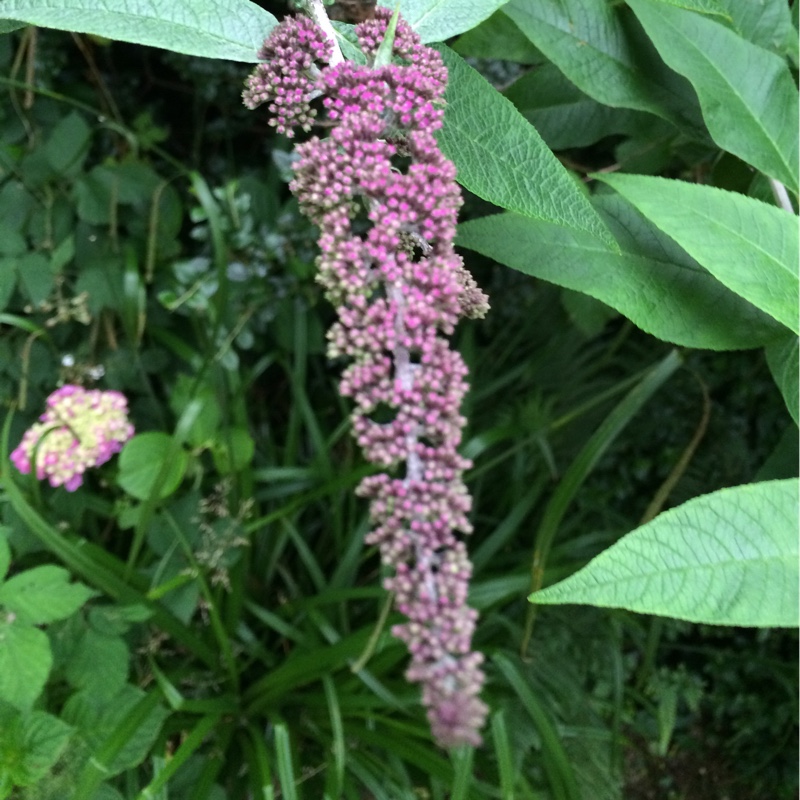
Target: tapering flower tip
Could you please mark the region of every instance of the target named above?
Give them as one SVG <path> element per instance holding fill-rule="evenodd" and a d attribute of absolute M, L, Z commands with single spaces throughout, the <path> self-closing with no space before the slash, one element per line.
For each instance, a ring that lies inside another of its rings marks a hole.
<path fill-rule="evenodd" d="M 483 741 L 479 731 L 483 728 L 488 712 L 488 707 L 478 696 L 485 677 L 480 667 L 483 657 L 480 652 L 472 652 L 453 661 L 449 669 L 436 669 L 435 674 L 423 679 L 423 702 L 427 709 L 427 715 L 434 737 L 442 747 L 454 747 L 462 745 L 480 746 Z"/>
<path fill-rule="evenodd" d="M 75 491 L 82 483 L 85 470 L 105 463 L 134 435 L 134 428 L 127 417 L 127 398 L 117 391 L 87 390 L 77 385 L 65 385 L 47 397 L 47 410 L 31 428 L 26 431 L 20 444 L 9 457 L 20 472 L 28 475 L 35 460 L 37 479 L 47 479 L 53 487 L 63 486 L 68 491 Z"/>
<path fill-rule="evenodd" d="M 314 73 L 315 62 L 327 63 L 332 54 L 333 46 L 319 27 L 309 19 L 301 17 L 288 17 L 273 30 L 257 55 L 267 63 L 259 64 L 246 80 L 246 87 L 242 95 L 245 106 L 251 110 L 266 102 L 272 117 L 270 124 L 275 126 L 278 132 L 293 138 L 295 126 L 308 131 L 317 112 L 310 106 L 310 96 L 314 89 Z"/>

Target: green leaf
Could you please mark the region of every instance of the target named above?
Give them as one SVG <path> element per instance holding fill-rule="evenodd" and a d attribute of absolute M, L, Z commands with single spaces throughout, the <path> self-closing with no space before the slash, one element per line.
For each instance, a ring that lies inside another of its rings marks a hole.
<path fill-rule="evenodd" d="M 91 588 L 79 583 L 69 583 L 70 575 L 65 569 L 51 565 L 44 565 L 23 572 L 11 578 L 0 586 L 0 604 L 15 614 L 20 621 L 32 624 L 42 624 L 66 618 L 73 614 L 89 599 L 96 594 Z"/>
<path fill-rule="evenodd" d="M 496 215 L 470 221 L 459 226 L 456 244 L 481 253 L 519 271 L 594 297 L 622 313 L 643 330 L 666 341 L 691 347 L 725 350 L 758 347 L 780 336 L 781 326 L 727 289 L 678 248 L 628 204 L 618 198 L 607 196 L 594 198 L 619 238 L 620 252 L 611 251 L 595 238 L 580 231 L 570 231 L 547 222 L 527 219 L 516 214 Z M 730 319 L 737 319 L 737 325 L 730 325 Z"/>
<path fill-rule="evenodd" d="M 138 765 L 145 759 L 168 713 L 163 707 L 155 703 L 155 697 L 127 683 L 122 689 L 110 698 L 104 695 L 100 696 L 90 687 L 71 696 L 65 705 L 62 717 L 79 729 L 96 757 L 103 756 L 97 763 L 106 777 L 114 775 Z"/>
<path fill-rule="evenodd" d="M 16 266 L 20 284 L 29 298 L 32 305 L 37 306 L 46 300 L 53 288 L 54 278 L 48 259 L 40 252 L 30 252 L 15 259 Z"/>
<path fill-rule="evenodd" d="M 443 151 L 456 165 L 459 183 L 480 197 L 506 209 L 592 235 L 613 248 L 615 243 L 583 192 L 548 148 L 536 131 L 507 100 L 451 50 L 442 46 L 441 51 L 449 73 L 444 126 L 439 135 L 439 143 Z"/>
<path fill-rule="evenodd" d="M 8 541 L 9 528 L 5 526 L 0 526 L 0 585 L 7 574 L 11 561 L 11 553 Z"/>
<path fill-rule="evenodd" d="M 26 23 L 14 20 L 8 19 L 0 19 L 0 34 L 8 33 L 18 29 L 26 27 Z"/>
<path fill-rule="evenodd" d="M 686 82 L 649 58 L 642 61 L 622 22 L 623 9 L 615 8 L 605 0 L 512 0 L 502 9 L 541 51 L 582 91 L 605 105 L 628 108 L 649 112 L 679 125 L 694 129 L 698 125 L 693 112 L 694 99 Z"/>
<path fill-rule="evenodd" d="M 2 790 L 11 784 L 20 787 L 31 786 L 41 780 L 50 768 L 58 759 L 68 741 L 71 731 L 70 727 L 57 718 L 41 711 L 21 712 L 6 704 L 0 702 L 0 794 L 4 799 L 9 795 Z"/>
<path fill-rule="evenodd" d="M 175 450 L 171 437 L 161 432 L 150 432 L 135 436 L 127 442 L 120 453 L 118 483 L 127 493 L 140 500 L 146 500 L 155 489 L 158 480 L 158 498 L 163 499 L 172 494 L 182 481 L 188 464 L 187 453 L 182 449 Z"/>
<path fill-rule="evenodd" d="M 44 154 L 47 161 L 57 174 L 73 177 L 79 172 L 88 153 L 91 136 L 91 130 L 81 114 L 73 111 L 66 116 L 60 119 L 53 129 L 44 146 Z"/>
<path fill-rule="evenodd" d="M 487 18 L 508 0 L 402 0 L 399 4 L 401 16 L 420 36 L 423 43 L 440 42 L 471 29 Z M 398 5 L 398 0 L 379 0 L 379 5 L 395 10 Z"/>
<path fill-rule="evenodd" d="M 42 779 L 56 762 L 66 746 L 72 733 L 72 727 L 53 715 L 40 711 L 33 711 L 22 716 L 19 734 L 21 738 L 20 745 L 20 760 L 14 771 L 14 782 L 21 786 L 32 786 Z"/>
<path fill-rule="evenodd" d="M 233 428 L 222 432 L 217 440 L 213 443 L 212 452 L 215 465 L 218 471 L 223 475 L 242 470 L 251 463 L 255 452 L 255 442 L 247 430 L 240 428 Z"/>
<path fill-rule="evenodd" d="M 726 9 L 720 2 L 720 0 L 658 0 L 660 2 L 677 7 L 695 11 L 706 14 L 717 16 L 730 22 L 730 15 Z M 738 0 L 733 1 L 738 2 Z"/>
<path fill-rule="evenodd" d="M 206 446 L 214 437 L 219 427 L 222 417 L 222 412 L 214 390 L 209 386 L 195 386 L 195 380 L 186 374 L 181 374 L 178 378 L 170 394 L 169 405 L 178 417 L 191 400 L 196 398 L 201 404 L 201 409 L 187 432 L 187 441 L 193 446 Z"/>
<path fill-rule="evenodd" d="M 798 104 L 797 89 L 786 64 L 782 58 L 749 42 L 714 20 L 652 0 L 631 0 L 630 5 L 668 65 L 689 79 L 696 90 L 709 132 L 717 144 L 796 191 L 798 187 Z"/>
<path fill-rule="evenodd" d="M 741 36 L 752 43 L 781 55 L 789 53 L 797 54 L 797 33 L 792 25 L 790 5 L 782 0 L 765 0 L 755 3 L 741 2 L 741 0 L 719 0 L 731 21 L 733 29 Z"/>
<path fill-rule="evenodd" d="M 122 637 L 104 635 L 88 627 L 80 638 L 66 666 L 65 675 L 72 686 L 79 689 L 92 687 L 94 691 L 107 697 L 118 692 L 127 680 L 129 661 L 129 651 Z"/>
<path fill-rule="evenodd" d="M 279 777 L 283 796 L 289 800 L 298 800 L 296 784 L 296 778 L 294 772 L 291 743 L 289 731 L 285 723 L 281 722 L 274 725 L 274 735 L 278 777 Z"/>
<path fill-rule="evenodd" d="M 579 89 L 552 64 L 544 64 L 520 77 L 503 93 L 534 126 L 548 146 L 554 150 L 588 146 L 609 135 L 623 133 L 632 133 L 640 131 L 645 116 L 640 112 L 627 109 L 619 109 L 604 105 L 591 98 Z"/>
<path fill-rule="evenodd" d="M 42 630 L 19 622 L 19 621 L 0 621 L 0 699 L 21 710 L 30 709 L 43 690 L 52 665 L 52 655 L 48 638 Z"/>
<path fill-rule="evenodd" d="M 395 8 L 386 28 L 383 38 L 376 52 L 373 63 L 373 67 L 377 69 L 388 65 L 392 63 L 393 51 L 397 24 L 399 17 L 399 2 Z"/>
<path fill-rule="evenodd" d="M 800 416 L 798 408 L 800 404 L 800 398 L 798 388 L 798 374 L 800 370 L 800 359 L 798 354 L 799 344 L 798 337 L 789 335 L 769 345 L 765 349 L 767 360 L 772 376 L 781 392 L 790 413 L 796 424 L 800 424 Z"/>
<path fill-rule="evenodd" d="M 726 286 L 792 330 L 798 333 L 798 259 L 800 255 L 797 218 L 782 210 L 745 196 L 711 187 L 662 178 L 619 174 L 605 175 L 595 176 L 614 188 Z"/>
<path fill-rule="evenodd" d="M 798 483 L 796 479 L 751 484 L 722 490 L 697 498 L 668 511 L 624 537 L 568 579 L 529 596 L 532 603 L 574 603 L 618 608 L 710 624 L 769 627 L 798 625 Z"/>
<path fill-rule="evenodd" d="M 543 56 L 522 33 L 513 21 L 501 11 L 497 11 L 478 26 L 465 33 L 453 44 L 452 49 L 462 57 L 489 58 L 527 64 L 539 63 L 543 60 Z"/>
<path fill-rule="evenodd" d="M 257 62 L 256 53 L 266 36 L 277 23 L 275 17 L 249 0 L 196 0 L 177 2 L 154 3 L 148 0 L 75 0 L 3 0 L 1 13 L 29 24 L 102 36 L 107 38 L 152 46 L 190 55 L 246 62 Z"/>

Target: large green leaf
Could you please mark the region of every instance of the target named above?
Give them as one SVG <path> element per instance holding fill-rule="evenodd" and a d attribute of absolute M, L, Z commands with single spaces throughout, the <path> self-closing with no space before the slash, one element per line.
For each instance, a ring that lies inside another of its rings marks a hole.
<path fill-rule="evenodd" d="M 782 394 L 788 409 L 795 422 L 800 424 L 799 406 L 800 398 L 798 387 L 798 373 L 800 364 L 798 336 L 788 335 L 771 344 L 765 348 L 768 364 L 773 377 Z"/>
<path fill-rule="evenodd" d="M 652 0 L 631 0 L 631 6 L 667 64 L 687 78 L 696 90 L 709 132 L 720 147 L 736 155 L 796 191 L 798 187 L 798 102 L 797 89 L 786 64 L 782 58 L 746 40 L 715 20 Z"/>
<path fill-rule="evenodd" d="M 505 90 L 504 94 L 534 126 L 548 146 L 554 150 L 588 146 L 607 136 L 622 133 L 630 134 L 641 132 L 644 120 L 650 119 L 640 112 L 629 109 L 614 108 L 598 102 L 581 91 L 552 64 L 545 64 L 526 73 Z"/>
<path fill-rule="evenodd" d="M 782 326 L 727 289 L 619 197 L 607 196 L 594 199 L 618 238 L 621 252 L 611 251 L 595 238 L 581 231 L 571 231 L 543 221 L 528 219 L 516 214 L 501 214 L 467 222 L 459 226 L 457 244 L 476 251 L 520 271 L 593 297 L 618 310 L 643 330 L 664 340 L 685 346 L 721 350 L 758 347 L 781 335 Z"/>
<path fill-rule="evenodd" d="M 452 46 L 454 51 L 464 57 L 486 58 L 497 59 L 525 64 L 541 63 L 545 59 L 510 18 L 500 10 L 496 12 L 478 26 L 463 34 Z"/>
<path fill-rule="evenodd" d="M 792 25 L 790 5 L 782 0 L 762 0 L 758 2 L 741 2 L 741 0 L 719 0 L 720 4 L 724 7 L 732 23 L 732 27 L 738 34 L 754 44 L 782 55 L 788 52 L 797 53 L 797 33 Z"/>
<path fill-rule="evenodd" d="M 624 9 L 614 7 L 605 0 L 512 0 L 502 9 L 541 51 L 581 90 L 605 105 L 628 108 L 650 112 L 681 126 L 696 128 L 697 122 L 692 112 L 696 101 L 686 81 L 651 58 L 643 59 L 640 50 L 646 47 L 646 42 L 633 43 L 623 21 Z"/>
<path fill-rule="evenodd" d="M 96 594 L 93 590 L 81 583 L 70 583 L 70 574 L 66 569 L 52 565 L 43 565 L 22 572 L 10 578 L 0 586 L 0 605 L 15 615 L 20 621 L 32 624 L 41 624 L 67 618 L 74 613 L 89 599 Z"/>
<path fill-rule="evenodd" d="M 549 221 L 563 227 L 590 234 L 611 247 L 615 246 L 614 240 L 584 194 L 532 127 L 509 101 L 500 94 L 481 76 L 448 48 L 442 46 L 441 51 L 449 71 L 444 127 L 438 138 L 444 154 L 456 164 L 459 182 L 473 193 L 497 205 L 533 218 Z"/>
<path fill-rule="evenodd" d="M 247 62 L 257 62 L 256 53 L 266 36 L 277 23 L 275 17 L 249 0 L 166 0 L 156 3 L 151 0 L 16 0 L 0 0 L 0 16 L 39 26 L 99 35 L 112 39 L 153 46 L 191 55 Z"/>
<path fill-rule="evenodd" d="M 661 515 L 621 539 L 568 579 L 531 595 L 531 602 L 545 604 L 571 603 L 620 608 L 703 623 L 745 626 L 794 626 L 798 624 L 798 481 L 794 479 L 751 484 L 722 490 L 694 499 Z"/>
<path fill-rule="evenodd" d="M 798 333 L 798 261 L 800 254 L 797 218 L 782 210 L 746 196 L 712 187 L 655 177 L 616 174 L 595 176 L 613 187 L 726 286 L 792 330 Z"/>
<path fill-rule="evenodd" d="M 471 29 L 487 18 L 508 0 L 402 0 L 399 7 L 402 16 L 421 37 L 423 43 L 440 42 Z M 379 4 L 394 10 L 398 5 L 397 0 L 379 0 Z"/>

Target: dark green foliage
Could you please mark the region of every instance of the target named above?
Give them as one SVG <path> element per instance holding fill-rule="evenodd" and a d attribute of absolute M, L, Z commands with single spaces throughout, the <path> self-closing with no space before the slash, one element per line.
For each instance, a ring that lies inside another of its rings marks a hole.
<path fill-rule="evenodd" d="M 472 371 L 464 453 L 475 461 L 467 480 L 474 499 L 472 603 L 482 612 L 475 645 L 486 653 L 491 720 L 481 750 L 450 754 L 435 750 L 414 689 L 404 681 L 405 650 L 393 637 L 378 555 L 362 543 L 369 521 L 353 489 L 367 472 L 348 434 L 348 405 L 336 394 L 337 366 L 326 362 L 324 333 L 333 317 L 314 281 L 315 236 L 287 192 L 288 144 L 237 104 L 243 69 L 234 65 L 38 30 L 33 89 L 22 78 L 30 32 L 0 37 L 1 82 L 10 101 L 0 104 L 0 393 L 5 423 L 1 544 L 10 544 L 9 580 L 60 564 L 70 572 L 72 592 L 96 591 L 83 607 L 24 623 L 33 657 L 26 691 L 0 693 L 0 796 L 20 800 L 285 797 L 405 798 L 627 798 L 635 757 L 671 778 L 668 797 L 694 797 L 669 768 L 691 750 L 721 766 L 734 798 L 792 796 L 796 782 L 796 634 L 782 631 L 721 630 L 578 606 L 530 611 L 531 570 L 563 479 L 604 421 L 671 351 L 599 302 L 465 254 L 494 308 L 485 322 L 462 324 L 456 340 Z M 629 415 L 580 482 L 561 491 L 566 503 L 540 571 L 547 585 L 570 574 L 638 523 L 702 422 L 704 390 L 711 400 L 707 431 L 665 505 L 754 479 L 792 424 L 761 354 L 691 352 L 638 413 Z M 11 472 L 7 456 L 55 386 L 65 381 L 119 389 L 127 394 L 139 440 L 71 495 Z M 591 124 L 558 130 L 558 109 L 528 106 L 530 82 L 557 94 L 564 81 L 547 66 L 507 91 L 551 146 L 594 169 L 614 158 L 640 167 L 648 144 L 646 171 L 710 168 L 711 144 L 693 150 L 668 126 L 638 110 L 612 108 L 572 87 L 565 96 Z M 492 59 L 486 38 L 474 34 L 456 49 Z M 0 629 L 21 630 L 0 593 Z M 517 41 L 515 60 L 544 61 L 542 53 Z M 787 446 L 770 469 L 797 474 Z M 488 204 L 470 195 L 464 217 L 482 216 Z"/>

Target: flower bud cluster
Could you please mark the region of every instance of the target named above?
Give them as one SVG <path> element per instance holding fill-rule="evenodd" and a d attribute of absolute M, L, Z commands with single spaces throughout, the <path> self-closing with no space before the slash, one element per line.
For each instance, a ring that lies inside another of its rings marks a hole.
<path fill-rule="evenodd" d="M 31 428 L 26 431 L 20 444 L 11 454 L 11 460 L 21 473 L 29 474 L 35 461 L 36 477 L 41 480 L 47 478 L 53 487 L 63 486 L 68 491 L 75 491 L 82 483 L 85 470 L 105 463 L 134 435 L 134 429 L 127 416 L 127 401 L 124 395 L 115 391 L 87 390 L 77 385 L 65 385 L 46 398 L 47 410 Z"/>
<path fill-rule="evenodd" d="M 332 129 L 325 140 L 315 136 L 297 146 L 292 189 L 302 210 L 320 229 L 319 279 L 338 311 L 338 319 L 329 332 L 329 356 L 348 359 L 339 390 L 354 400 L 353 431 L 367 458 L 385 471 L 365 479 L 357 491 L 369 499 L 373 529 L 366 540 L 379 546 L 383 562 L 395 572 L 384 583 L 408 621 L 392 629 L 407 645 L 413 658 L 406 677 L 420 684 L 434 735 L 441 745 L 478 744 L 487 709 L 478 696 L 484 680 L 481 655 L 470 650 L 477 613 L 466 605 L 471 568 L 464 544 L 455 534 L 472 531 L 467 517 L 471 502 L 461 476 L 470 463 L 457 453 L 465 420 L 458 411 L 467 388 L 465 364 L 446 339 L 461 316 L 482 317 L 489 305 L 452 248 L 461 198 L 453 166 L 439 151 L 433 132 L 442 125 L 442 100 L 448 74 L 438 53 L 420 44 L 417 34 L 399 20 L 392 51 L 401 62 L 380 66 L 342 62 L 310 72 L 311 61 L 323 60 L 321 40 L 308 33 L 310 23 L 288 19 L 268 38 L 263 53 L 278 52 L 291 39 L 300 55 L 280 55 L 290 70 L 274 77 L 282 68 L 277 62 L 259 67 L 248 83 L 246 102 L 258 97 L 278 113 L 280 126 L 293 116 L 277 99 L 301 94 L 297 119 L 307 120 L 310 95 L 320 96 Z M 372 62 L 384 37 L 391 12 L 379 8 L 375 18 L 355 28 L 363 52 Z"/>

